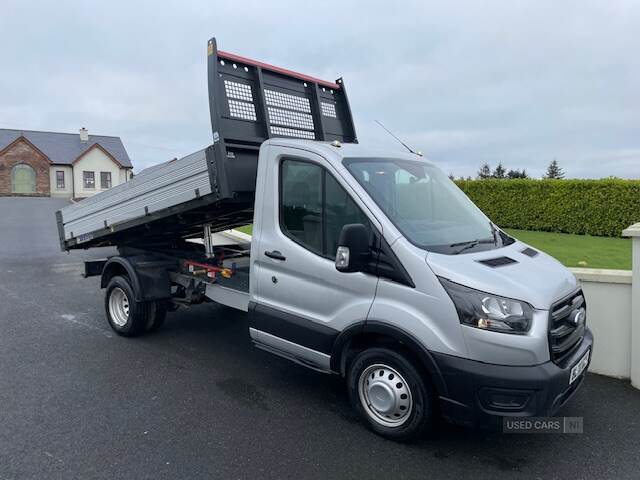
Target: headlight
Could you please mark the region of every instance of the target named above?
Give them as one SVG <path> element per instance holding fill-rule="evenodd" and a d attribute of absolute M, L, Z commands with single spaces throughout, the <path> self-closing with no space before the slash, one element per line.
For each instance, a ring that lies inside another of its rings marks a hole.
<path fill-rule="evenodd" d="M 461 323 L 482 329 L 505 333 L 520 334 L 526 333 L 531 326 L 533 310 L 531 306 L 527 303 L 490 294 L 469 288 L 442 278 L 438 278 L 451 298 L 456 308 Z"/>

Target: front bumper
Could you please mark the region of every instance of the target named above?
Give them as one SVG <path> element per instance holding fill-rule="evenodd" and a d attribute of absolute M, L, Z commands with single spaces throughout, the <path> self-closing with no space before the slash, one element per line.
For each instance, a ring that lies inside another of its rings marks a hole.
<path fill-rule="evenodd" d="M 440 395 L 440 406 L 443 417 L 455 423 L 470 426 L 493 428 L 501 428 L 504 417 L 552 416 L 574 395 L 584 379 L 588 366 L 573 383 L 569 384 L 570 370 L 590 348 L 593 354 L 593 335 L 587 328 L 582 342 L 573 354 L 560 367 L 551 361 L 533 366 L 514 366 L 494 365 L 432 352 L 446 386 L 446 392 Z"/>

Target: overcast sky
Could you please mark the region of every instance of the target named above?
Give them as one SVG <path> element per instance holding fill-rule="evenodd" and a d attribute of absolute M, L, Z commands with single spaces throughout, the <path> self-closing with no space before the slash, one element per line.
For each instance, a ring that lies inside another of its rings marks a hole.
<path fill-rule="evenodd" d="M 533 176 L 541 176 L 550 160 L 556 158 L 569 177 L 640 177 L 640 2 L 635 0 L 473 1 L 364 2 L 240 1 L 121 1 L 89 2 L 0 0 L 0 128 L 34 129 L 75 132 L 83 125 L 92 133 L 121 136 L 137 170 L 196 150 L 211 143 L 206 84 L 206 41 L 214 35 L 222 49 L 330 80 L 344 76 L 360 141 L 397 148 L 375 122 L 376 118 L 447 171 L 458 176 L 474 175 L 481 164 L 502 162 L 506 168 L 525 168 Z"/>

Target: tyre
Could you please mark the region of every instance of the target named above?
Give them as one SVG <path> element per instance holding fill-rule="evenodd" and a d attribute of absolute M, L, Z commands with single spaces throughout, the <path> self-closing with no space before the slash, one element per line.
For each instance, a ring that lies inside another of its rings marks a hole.
<path fill-rule="evenodd" d="M 146 305 L 144 303 L 135 301 L 135 294 L 128 279 L 123 276 L 114 276 L 108 283 L 105 294 L 105 309 L 107 318 L 110 325 L 113 330 L 120 335 L 125 336 L 134 336 L 144 332 L 149 322 Z"/>
<path fill-rule="evenodd" d="M 156 301 L 145 302 L 146 316 L 147 320 L 145 330 L 145 332 L 152 332 L 160 328 L 164 324 L 167 312 L 166 306 L 164 302 Z"/>
<path fill-rule="evenodd" d="M 430 427 L 433 419 L 434 394 L 426 375 L 416 367 L 407 356 L 388 348 L 370 348 L 359 353 L 350 364 L 347 374 L 347 380 L 350 400 L 354 407 L 376 433 L 393 440 L 406 440 L 420 436 Z"/>

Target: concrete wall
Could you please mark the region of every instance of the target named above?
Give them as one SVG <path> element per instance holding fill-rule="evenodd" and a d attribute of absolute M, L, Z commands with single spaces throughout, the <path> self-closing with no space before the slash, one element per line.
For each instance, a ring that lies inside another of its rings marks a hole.
<path fill-rule="evenodd" d="M 631 327 L 630 335 L 631 349 L 631 354 L 630 377 L 632 385 L 640 389 L 640 223 L 636 223 L 622 232 L 623 236 L 632 237 L 632 272 L 633 280 L 632 284 Z"/>
<path fill-rule="evenodd" d="M 70 198 L 73 194 L 73 170 L 71 166 L 63 165 L 54 165 L 50 167 L 50 193 L 52 197 L 65 197 Z M 57 188 L 56 171 L 63 171 L 65 175 L 65 188 L 61 189 Z"/>
<path fill-rule="evenodd" d="M 78 198 L 91 196 L 102 191 L 101 187 L 100 176 L 101 172 L 111 172 L 112 187 L 121 183 L 122 181 L 120 172 L 122 168 L 100 149 L 95 147 L 82 156 L 73 166 L 74 174 L 75 196 Z M 85 189 L 83 179 L 83 171 L 94 171 L 95 185 L 95 189 Z"/>
<path fill-rule="evenodd" d="M 573 272 L 581 283 L 587 304 L 587 324 L 593 332 L 595 341 L 589 370 L 595 373 L 622 378 L 630 378 L 631 354 L 631 332 L 632 276 L 631 271 L 571 268 Z"/>

